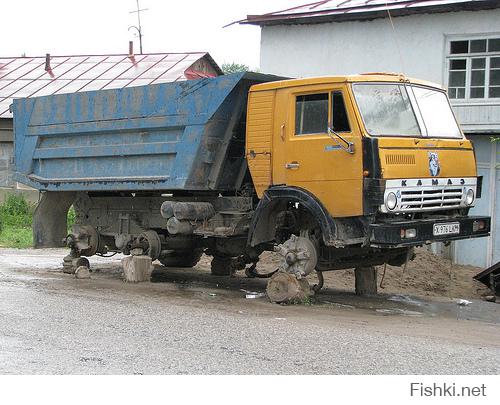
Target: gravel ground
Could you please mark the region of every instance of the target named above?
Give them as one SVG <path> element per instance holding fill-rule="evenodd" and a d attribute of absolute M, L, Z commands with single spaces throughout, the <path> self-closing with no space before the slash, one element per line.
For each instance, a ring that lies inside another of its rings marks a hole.
<path fill-rule="evenodd" d="M 326 290 L 313 305 L 280 306 L 268 303 L 266 298 L 246 299 L 244 290 L 263 291 L 265 281 L 210 276 L 203 268 L 186 271 L 158 269 L 166 282 L 156 283 L 126 284 L 121 281 L 119 258 L 92 260 L 92 280 L 78 280 L 61 272 L 59 263 L 65 252 L 61 250 L 24 250 L 0 249 L 0 373 L 7 374 L 345 374 L 499 374 L 500 367 L 500 308 L 498 304 L 475 301 L 465 309 L 446 299 L 425 301 L 406 296 L 357 297 L 350 293 Z"/>

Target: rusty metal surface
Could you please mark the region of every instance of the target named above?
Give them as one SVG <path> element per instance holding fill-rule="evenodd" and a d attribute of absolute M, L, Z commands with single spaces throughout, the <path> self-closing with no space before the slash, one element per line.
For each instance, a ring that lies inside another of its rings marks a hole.
<path fill-rule="evenodd" d="M 9 110 L 9 106 L 14 98 L 37 97 L 47 95 L 129 87 L 185 80 L 206 77 L 213 77 L 223 73 L 207 52 L 194 52 L 192 53 L 162 53 L 131 55 L 126 54 L 70 56 L 26 57 L 0 57 L 0 118 L 11 118 L 12 114 Z"/>
<path fill-rule="evenodd" d="M 387 16 L 388 9 L 393 16 L 420 13 L 451 11 L 463 9 L 500 8 L 499 0 L 326 0 L 302 5 L 284 10 L 277 11 L 261 15 L 248 15 L 246 19 L 236 22 L 244 24 L 269 25 L 278 24 L 349 20 L 372 18 Z"/>
<path fill-rule="evenodd" d="M 18 99 L 13 102 L 15 147 L 15 180 L 40 190 L 57 191 L 177 190 L 234 190 L 238 188 L 236 173 L 240 173 L 244 164 L 244 124 L 247 94 L 250 85 L 281 79 L 271 75 L 247 73 L 239 73 L 219 77 L 126 88 Z"/>

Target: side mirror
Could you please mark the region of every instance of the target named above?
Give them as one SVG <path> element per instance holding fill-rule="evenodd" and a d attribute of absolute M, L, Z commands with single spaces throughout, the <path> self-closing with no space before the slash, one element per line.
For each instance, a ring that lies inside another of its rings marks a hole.
<path fill-rule="evenodd" d="M 354 154 L 355 152 L 355 147 L 353 143 L 348 141 L 330 127 L 328 127 L 327 132 L 328 136 L 333 140 L 341 147 L 341 149 L 350 154 Z M 339 138 L 340 140 L 342 142 L 339 142 Z"/>

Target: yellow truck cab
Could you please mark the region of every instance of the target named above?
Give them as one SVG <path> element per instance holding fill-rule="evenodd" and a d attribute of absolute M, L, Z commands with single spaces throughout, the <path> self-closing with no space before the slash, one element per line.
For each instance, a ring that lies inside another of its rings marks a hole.
<path fill-rule="evenodd" d="M 470 217 L 467 213 L 481 193 L 481 179 L 477 175 L 473 146 L 464 136 L 457 123 L 444 90 L 435 84 L 407 78 L 402 75 L 376 73 L 351 76 L 336 76 L 287 80 L 256 85 L 251 88 L 248 101 L 246 155 L 257 194 L 263 203 L 292 194 L 291 189 L 303 196 L 304 201 L 310 198 L 324 209 L 329 217 L 321 226 L 322 246 L 337 248 L 359 247 L 350 254 L 344 249 L 344 255 L 359 259 L 361 248 L 372 258 L 387 249 L 398 249 L 402 254 L 391 262 L 401 263 L 410 257 L 406 248 L 436 241 L 447 241 L 488 235 L 490 223 L 489 217 Z M 319 268 L 328 269 L 346 267 L 349 263 L 339 263 L 339 249 L 330 249 L 325 258 L 319 257 Z"/>

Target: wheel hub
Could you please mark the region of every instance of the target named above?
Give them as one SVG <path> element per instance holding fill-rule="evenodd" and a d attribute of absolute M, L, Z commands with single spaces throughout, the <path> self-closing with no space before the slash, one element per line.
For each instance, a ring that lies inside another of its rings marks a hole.
<path fill-rule="evenodd" d="M 295 253 L 291 252 L 289 252 L 288 254 L 287 252 L 285 259 L 286 263 L 290 266 L 294 264 L 297 260 L 297 257 Z"/>
<path fill-rule="evenodd" d="M 306 276 L 315 269 L 317 262 L 317 254 L 315 246 L 309 238 L 293 235 L 285 242 L 275 247 L 275 251 L 282 256 L 282 261 L 279 268 L 281 270 L 294 275 L 299 279 Z"/>

